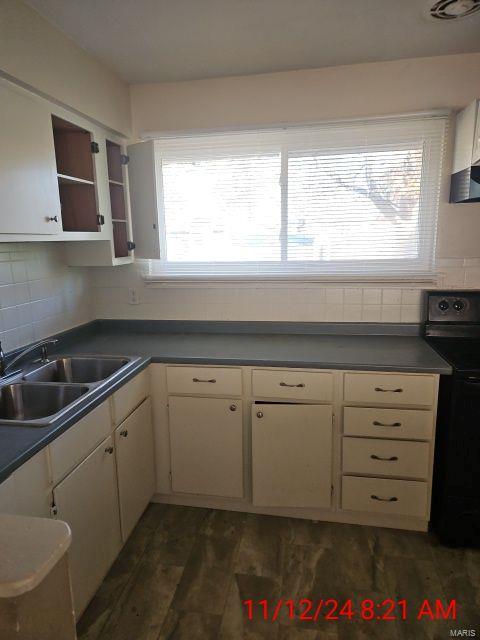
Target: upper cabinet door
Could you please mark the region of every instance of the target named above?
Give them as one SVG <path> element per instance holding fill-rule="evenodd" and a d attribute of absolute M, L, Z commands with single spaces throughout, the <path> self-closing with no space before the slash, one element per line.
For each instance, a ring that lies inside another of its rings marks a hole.
<path fill-rule="evenodd" d="M 61 216 L 56 174 L 55 156 L 50 112 L 42 103 L 28 97 L 21 92 L 0 84 L 0 198 L 2 210 L 0 217 L 0 234 L 58 234 L 61 230 Z"/>
<path fill-rule="evenodd" d="M 142 258 L 160 259 L 160 242 L 158 224 L 158 199 L 157 178 L 155 168 L 154 141 L 149 141 L 128 146 L 129 164 L 129 179 L 133 237 L 135 241 L 135 257 Z"/>

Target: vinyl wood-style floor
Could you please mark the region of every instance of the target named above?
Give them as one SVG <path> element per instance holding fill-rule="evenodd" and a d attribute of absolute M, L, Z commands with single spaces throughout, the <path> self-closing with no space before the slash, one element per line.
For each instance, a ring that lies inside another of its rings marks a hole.
<path fill-rule="evenodd" d="M 474 629 L 480 637 L 480 551 L 450 549 L 440 546 L 432 535 L 350 525 L 335 524 L 194 508 L 150 504 L 148 508 L 78 625 L 79 639 L 84 640 L 238 640 L 242 639 L 263 640 L 399 640 L 448 639 L 451 629 Z M 407 600 L 409 621 L 362 621 L 357 618 L 326 621 L 321 614 L 316 622 L 290 619 L 283 607 L 276 622 L 262 620 L 261 608 L 255 606 L 253 620 L 248 621 L 242 601 L 267 599 L 274 607 L 279 598 L 309 598 L 317 604 L 320 599 L 332 598 L 342 602 L 350 598 L 356 611 L 362 599 L 372 599 L 376 604 L 390 598 Z M 415 620 L 416 610 L 425 599 L 447 601 L 457 599 L 458 618 L 454 621 Z"/>

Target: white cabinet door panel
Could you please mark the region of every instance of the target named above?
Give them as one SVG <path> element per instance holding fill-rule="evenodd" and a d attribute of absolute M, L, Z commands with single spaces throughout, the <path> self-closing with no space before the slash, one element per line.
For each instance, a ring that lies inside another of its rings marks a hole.
<path fill-rule="evenodd" d="M 115 438 L 122 532 L 123 541 L 127 539 L 149 502 L 155 491 L 154 444 L 151 405 L 151 401 L 149 397 L 115 430 Z"/>
<path fill-rule="evenodd" d="M 169 406 L 172 476 L 172 490 L 178 492 L 239 498 L 243 497 L 243 448 L 242 403 L 237 399 L 197 398 L 189 397 L 169 397 Z"/>
<path fill-rule="evenodd" d="M 50 517 L 50 510 L 52 502 L 52 493 L 47 448 L 44 448 L 21 466 L 8 478 L 0 486 L 0 513 L 38 517 Z"/>
<path fill-rule="evenodd" d="M 265 404 L 257 403 L 252 406 L 252 451 L 253 503 L 258 506 L 279 507 L 300 507 L 327 508 L 331 505 L 332 421 L 332 407 L 327 405 Z"/>
<path fill-rule="evenodd" d="M 109 399 L 94 409 L 50 444 L 50 455 L 52 468 L 53 484 L 57 483 L 78 464 L 102 441 L 112 432 L 112 425 Z"/>
<path fill-rule="evenodd" d="M 61 230 L 60 202 L 58 191 L 51 119 L 49 112 L 45 105 L 0 83 L 0 198 L 2 210 L 0 217 L 0 234 L 58 234 Z M 57 216 L 58 221 L 48 220 Z"/>
<path fill-rule="evenodd" d="M 121 539 L 116 475 L 113 442 L 113 438 L 109 437 L 103 442 L 72 472 L 54 489 L 54 500 L 57 510 L 57 518 L 68 523 L 72 530 L 72 544 L 69 552 L 69 556 L 75 612 L 78 619 L 99 586 L 121 548 Z"/>

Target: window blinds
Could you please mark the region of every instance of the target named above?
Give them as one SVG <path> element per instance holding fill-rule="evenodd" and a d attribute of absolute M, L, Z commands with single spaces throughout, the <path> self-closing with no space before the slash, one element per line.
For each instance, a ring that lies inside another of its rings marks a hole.
<path fill-rule="evenodd" d="M 428 277 L 433 271 L 436 225 L 446 123 L 446 116 L 412 116 L 277 130 L 178 138 L 156 141 L 156 167 L 160 199 L 159 210 L 161 260 L 150 261 L 149 272 L 151 278 L 217 279 L 286 278 L 305 280 L 326 277 Z"/>

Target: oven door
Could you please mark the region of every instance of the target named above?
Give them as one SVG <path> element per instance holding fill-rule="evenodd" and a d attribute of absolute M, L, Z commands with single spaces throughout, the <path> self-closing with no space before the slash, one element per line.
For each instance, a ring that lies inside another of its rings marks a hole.
<path fill-rule="evenodd" d="M 456 377 L 453 382 L 451 411 L 448 422 L 447 433 L 442 434 L 445 448 L 443 454 L 445 488 L 450 496 L 455 495 L 465 498 L 480 498 L 480 374 L 461 377 Z"/>

